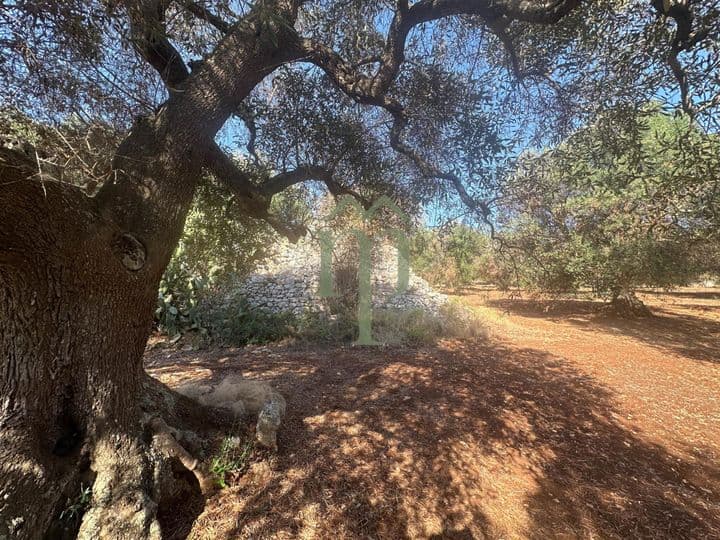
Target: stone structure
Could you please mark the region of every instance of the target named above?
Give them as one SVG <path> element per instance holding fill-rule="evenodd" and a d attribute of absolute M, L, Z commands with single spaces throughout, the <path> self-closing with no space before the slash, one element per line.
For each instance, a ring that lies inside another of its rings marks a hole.
<path fill-rule="evenodd" d="M 239 293 L 247 299 L 250 305 L 275 313 L 289 312 L 298 315 L 308 312 L 326 311 L 327 301 L 319 296 L 320 262 L 320 244 L 309 234 L 295 245 L 284 239 L 273 247 L 274 251 L 239 285 Z M 410 270 L 408 290 L 402 294 L 396 294 L 398 260 L 397 249 L 387 242 L 376 241 L 373 250 L 373 269 L 372 274 L 373 306 L 377 308 L 406 310 L 419 309 L 436 314 L 440 307 L 447 302 L 447 297 L 433 290 L 428 283 Z M 336 246 L 333 258 L 333 270 L 343 267 L 357 270 L 357 258 L 352 241 Z"/>

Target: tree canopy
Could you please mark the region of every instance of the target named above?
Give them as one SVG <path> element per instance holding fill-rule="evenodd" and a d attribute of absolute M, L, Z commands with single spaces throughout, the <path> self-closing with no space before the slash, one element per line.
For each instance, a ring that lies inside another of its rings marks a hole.
<path fill-rule="evenodd" d="M 674 117 L 661 113 L 653 106 L 630 119 L 624 114 L 620 123 L 616 113 L 601 117 L 592 126 L 578 131 L 558 146 L 539 155 L 527 155 L 504 189 L 504 226 L 500 241 L 516 264 L 522 285 L 549 291 L 565 291 L 588 287 L 599 294 L 614 298 L 641 285 L 668 287 L 684 284 L 704 271 L 717 270 L 717 262 L 707 255 L 719 244 L 720 216 L 720 137 L 706 134 L 691 125 L 687 117 Z"/>
<path fill-rule="evenodd" d="M 262 183 L 264 198 L 297 181 L 318 180 L 335 192 L 388 193 L 411 209 L 428 202 L 441 200 L 471 207 L 483 220 L 489 214 L 497 184 L 508 164 L 523 148 L 555 142 L 609 108 L 639 109 L 652 99 L 662 99 L 666 107 L 682 107 L 708 129 L 718 128 L 720 54 L 717 41 L 719 21 L 717 3 L 632 1 L 624 2 L 492 2 L 461 0 L 406 2 L 247 2 L 224 0 L 209 2 L 157 0 L 146 2 L 51 2 L 30 0 L 4 3 L 0 10 L 3 89 L 2 99 L 34 117 L 56 123 L 67 121 L 108 124 L 120 134 L 130 128 L 135 117 L 156 112 L 169 96 L 182 94 L 192 81 L 213 70 L 206 63 L 224 48 L 240 47 L 230 41 L 251 28 L 276 51 L 277 59 L 261 67 L 246 97 L 232 88 L 242 80 L 242 73 L 216 73 L 217 84 L 224 83 L 230 122 L 201 115 L 196 119 L 208 139 L 215 138 L 232 156 L 232 165 L 215 147 L 207 158 L 215 175 L 241 191 Z M 254 213 L 265 217 L 268 208 L 254 208 Z"/>

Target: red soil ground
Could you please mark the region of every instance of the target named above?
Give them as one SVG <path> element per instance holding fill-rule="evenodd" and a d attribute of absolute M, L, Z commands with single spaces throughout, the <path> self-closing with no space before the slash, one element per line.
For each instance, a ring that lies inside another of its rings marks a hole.
<path fill-rule="evenodd" d="M 595 303 L 576 300 L 545 302 L 506 298 L 496 293 L 469 290 L 461 299 L 474 308 L 489 331 L 486 340 L 444 341 L 433 347 L 354 349 L 350 347 L 296 349 L 284 347 L 196 352 L 149 351 L 146 362 L 151 373 L 173 386 L 192 378 L 219 378 L 231 373 L 267 380 L 287 397 L 288 415 L 279 435 L 279 453 L 258 458 L 242 478 L 210 498 L 192 528 L 190 538 L 694 538 L 720 538 L 720 291 L 684 290 L 644 297 L 657 316 L 624 322 L 594 314 Z"/>

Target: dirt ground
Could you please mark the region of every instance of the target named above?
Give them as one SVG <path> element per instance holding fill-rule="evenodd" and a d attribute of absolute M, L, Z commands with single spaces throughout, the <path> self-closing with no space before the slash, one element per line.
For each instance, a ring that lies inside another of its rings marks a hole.
<path fill-rule="evenodd" d="M 149 372 L 173 386 L 192 378 L 220 378 L 232 372 L 269 381 L 287 397 L 288 415 L 279 435 L 279 454 L 256 461 L 238 482 L 210 497 L 190 533 L 190 538 L 390 538 L 720 538 L 720 290 L 687 290 L 642 296 L 656 315 L 649 319 L 623 321 L 597 315 L 593 302 L 574 299 L 547 302 L 470 289 L 462 296 L 487 326 L 487 339 L 445 342 L 428 348 L 309 348 L 268 347 L 205 352 L 152 350 L 146 355 Z"/>

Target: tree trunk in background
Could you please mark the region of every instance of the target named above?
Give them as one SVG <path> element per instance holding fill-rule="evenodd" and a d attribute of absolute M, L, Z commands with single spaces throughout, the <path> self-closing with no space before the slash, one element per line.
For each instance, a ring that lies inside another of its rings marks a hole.
<path fill-rule="evenodd" d="M 117 152 L 117 180 L 106 185 L 96 198 L 90 198 L 74 187 L 34 176 L 33 164 L 8 151 L 0 151 L 0 214 L 3 218 L 0 234 L 0 370 L 0 537 L 41 538 L 68 500 L 79 494 L 78 471 L 86 470 L 87 479 L 94 479 L 92 504 L 79 529 L 81 538 L 159 538 L 151 463 L 154 458 L 143 431 L 141 403 L 145 377 L 141 359 L 151 328 L 159 281 L 179 238 L 200 172 L 197 157 L 157 140 L 152 129 L 137 126 Z"/>
<path fill-rule="evenodd" d="M 624 318 L 647 317 L 652 315 L 649 309 L 635 294 L 632 290 L 623 289 L 614 292 L 609 307 L 609 311 L 616 316 Z"/>

